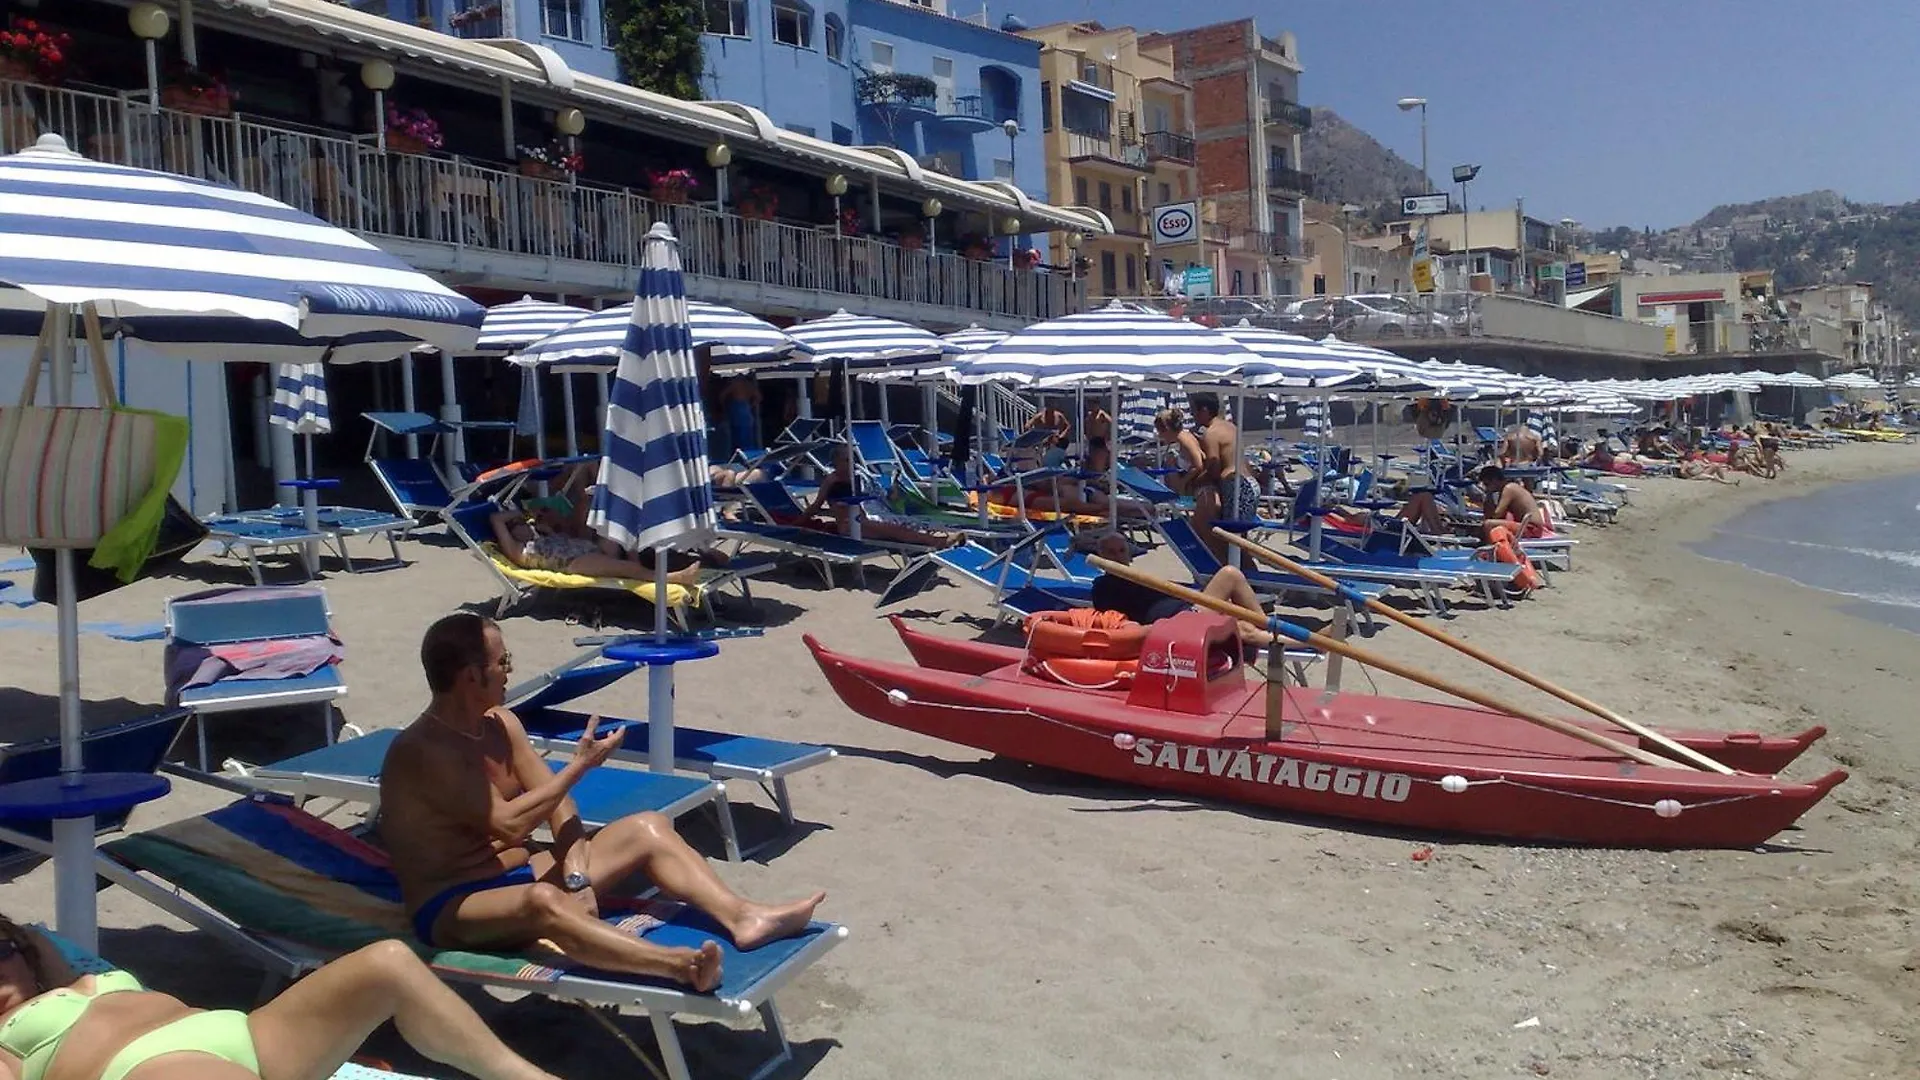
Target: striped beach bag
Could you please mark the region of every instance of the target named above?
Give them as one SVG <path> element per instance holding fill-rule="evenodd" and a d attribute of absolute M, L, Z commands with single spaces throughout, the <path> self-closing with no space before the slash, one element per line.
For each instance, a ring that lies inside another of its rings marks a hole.
<path fill-rule="evenodd" d="M 31 547 L 91 548 L 134 511 L 154 488 L 157 464 L 157 415 L 129 410 L 70 407 L 23 406 L 0 409 L 0 542 Z"/>

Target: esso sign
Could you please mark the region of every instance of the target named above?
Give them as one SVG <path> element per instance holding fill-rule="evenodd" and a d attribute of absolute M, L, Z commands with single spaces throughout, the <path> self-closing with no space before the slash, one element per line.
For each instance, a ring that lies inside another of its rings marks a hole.
<path fill-rule="evenodd" d="M 1155 245 L 1172 245 L 1192 242 L 1198 235 L 1198 220 L 1196 203 L 1187 202 L 1155 208 L 1152 216 L 1153 238 Z"/>

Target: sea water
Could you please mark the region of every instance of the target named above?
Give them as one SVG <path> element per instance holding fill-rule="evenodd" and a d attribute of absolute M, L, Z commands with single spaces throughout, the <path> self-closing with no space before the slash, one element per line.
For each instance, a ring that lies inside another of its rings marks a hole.
<path fill-rule="evenodd" d="M 1920 473 L 1832 486 L 1809 495 L 1770 502 L 1748 511 L 1723 524 L 1710 539 L 1694 546 L 1700 554 L 1792 580 L 1803 585 L 1852 598 L 1846 611 L 1920 635 Z"/>

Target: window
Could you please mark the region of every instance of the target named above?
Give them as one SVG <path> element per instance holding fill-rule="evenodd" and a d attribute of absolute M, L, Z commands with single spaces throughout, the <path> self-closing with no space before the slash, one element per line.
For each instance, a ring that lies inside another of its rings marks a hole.
<path fill-rule="evenodd" d="M 853 139 L 853 133 L 851 129 L 839 124 L 832 124 L 831 129 L 831 142 L 840 145 L 852 145 Z"/>
<path fill-rule="evenodd" d="M 1163 205 L 1172 202 L 1172 192 L 1170 184 L 1161 181 L 1158 185 L 1158 191 L 1159 203 Z"/>
<path fill-rule="evenodd" d="M 1052 86 L 1051 81 L 1042 81 L 1041 86 L 1042 110 L 1042 131 L 1052 131 L 1054 126 L 1054 106 Z"/>
<path fill-rule="evenodd" d="M 825 50 L 829 59 L 839 61 L 843 60 L 845 31 L 843 25 L 837 15 L 829 14 L 823 18 L 823 31 Z"/>
<path fill-rule="evenodd" d="M 809 137 L 816 137 L 816 129 L 810 126 L 802 125 L 786 125 L 786 130 Z"/>
<path fill-rule="evenodd" d="M 1014 162 L 1010 159 L 996 159 L 993 164 L 994 179 L 1012 183 L 1014 179 Z"/>
<path fill-rule="evenodd" d="M 1121 208 L 1124 213 L 1131 214 L 1134 210 L 1134 194 L 1131 184 L 1121 188 Z"/>
<path fill-rule="evenodd" d="M 1117 294 L 1116 269 L 1116 259 L 1114 251 L 1109 250 L 1100 252 L 1100 270 L 1103 294 L 1111 296 Z"/>
<path fill-rule="evenodd" d="M 1326 289 L 1326 277 L 1322 274 L 1316 274 L 1313 279 L 1313 294 L 1317 296 L 1325 295 Z"/>
<path fill-rule="evenodd" d="M 1084 206 L 1088 204 L 1088 183 L 1086 177 L 1076 177 L 1074 181 L 1075 205 Z"/>
<path fill-rule="evenodd" d="M 710 34 L 743 38 L 749 36 L 747 0 L 705 0 L 706 20 L 706 32 Z"/>
<path fill-rule="evenodd" d="M 1136 259 L 1134 255 L 1128 254 L 1124 262 L 1126 287 L 1128 294 L 1134 294 L 1139 292 Z"/>
<path fill-rule="evenodd" d="M 773 0 L 773 37 L 776 42 L 800 48 L 812 48 L 813 10 L 797 0 Z"/>
<path fill-rule="evenodd" d="M 1109 182 L 1101 181 L 1098 186 L 1099 198 L 1098 206 L 1103 212 L 1112 210 L 1112 187 Z"/>
<path fill-rule="evenodd" d="M 583 0 L 541 0 L 542 29 L 543 35 L 575 41 L 586 41 L 583 11 Z"/>
<path fill-rule="evenodd" d="M 891 43 L 879 41 L 870 42 L 870 67 L 874 73 L 891 73 L 894 69 L 895 50 Z"/>
<path fill-rule="evenodd" d="M 1232 271 L 1230 291 L 1232 295 L 1240 295 L 1245 294 L 1243 270 L 1236 269 Z"/>

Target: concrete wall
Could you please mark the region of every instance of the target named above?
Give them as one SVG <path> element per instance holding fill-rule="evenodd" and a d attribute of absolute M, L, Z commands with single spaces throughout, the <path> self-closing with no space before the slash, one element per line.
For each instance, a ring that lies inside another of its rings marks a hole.
<path fill-rule="evenodd" d="M 1488 337 L 1539 342 L 1614 353 L 1656 355 L 1664 351 L 1665 336 L 1662 328 L 1496 294 L 1484 294 L 1479 297 L 1479 310 L 1482 333 Z"/>

